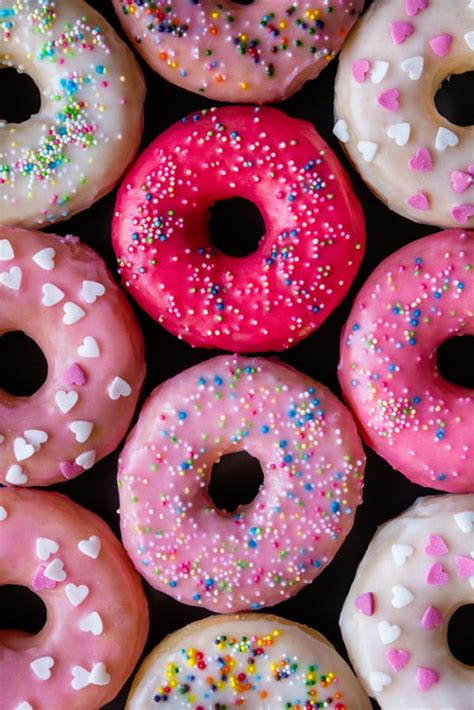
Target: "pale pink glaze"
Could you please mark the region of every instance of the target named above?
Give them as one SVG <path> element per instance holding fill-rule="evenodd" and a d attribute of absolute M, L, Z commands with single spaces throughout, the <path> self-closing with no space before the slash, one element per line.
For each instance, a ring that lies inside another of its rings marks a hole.
<path fill-rule="evenodd" d="M 358 419 L 366 441 L 395 468 L 417 484 L 457 493 L 474 491 L 474 440 L 473 417 L 474 393 L 445 380 L 437 370 L 436 353 L 440 345 L 449 338 L 474 333 L 474 231 L 449 230 L 423 238 L 403 248 L 383 261 L 372 274 L 356 298 L 342 337 L 339 376 L 344 396 Z"/>
<path fill-rule="evenodd" d="M 145 373 L 143 340 L 132 310 L 99 256 L 75 237 L 60 238 L 54 235 L 0 227 L 0 335 L 12 331 L 23 331 L 41 347 L 48 364 L 48 376 L 42 387 L 30 397 L 16 397 L 0 390 L 0 481 L 12 485 L 46 485 L 75 477 L 117 447 L 131 421 Z"/>
<path fill-rule="evenodd" d="M 339 161 L 311 125 L 269 108 L 228 107 L 199 112 L 182 120 L 160 135 L 140 157 L 125 179 L 119 193 L 113 225 L 113 242 L 123 283 L 140 305 L 165 328 L 194 346 L 215 347 L 239 352 L 280 350 L 291 347 L 318 327 L 345 296 L 363 256 L 365 236 L 363 213 Z M 208 226 L 208 209 L 214 202 L 238 196 L 253 201 L 265 220 L 266 230 L 255 253 L 239 258 L 225 255 L 211 245 Z"/>
<path fill-rule="evenodd" d="M 47 609 L 47 622 L 36 636 L 13 630 L 0 631 L 0 686 L 2 690 L 1 706 L 5 710 L 51 710 L 56 707 L 71 710 L 95 710 L 112 699 L 130 674 L 142 651 L 148 633 L 148 609 L 140 581 L 117 539 L 101 519 L 60 494 L 28 490 L 0 489 L 0 583 L 29 587 L 42 599 Z"/>
<path fill-rule="evenodd" d="M 160 385 L 148 399 L 119 459 L 120 514 L 123 542 L 136 567 L 152 586 L 186 603 L 221 612 L 256 609 L 281 602 L 312 581 L 333 558 L 351 528 L 363 485 L 365 457 L 351 414 L 324 386 L 278 361 L 227 355 L 207 360 Z M 206 491 L 212 467 L 224 454 L 245 450 L 259 460 L 266 479 L 254 501 L 230 514 L 216 508 Z"/>

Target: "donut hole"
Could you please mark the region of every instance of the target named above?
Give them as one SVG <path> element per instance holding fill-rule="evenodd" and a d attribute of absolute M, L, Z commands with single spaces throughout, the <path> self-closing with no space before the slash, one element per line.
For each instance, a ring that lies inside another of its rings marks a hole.
<path fill-rule="evenodd" d="M 474 389 L 474 369 L 471 364 L 474 362 L 474 336 L 469 335 L 451 337 L 443 343 L 438 349 L 437 354 L 437 367 L 442 377 L 452 383 L 467 389 Z"/>
<path fill-rule="evenodd" d="M 473 641 L 474 617 L 474 604 L 468 604 L 460 607 L 455 611 L 449 620 L 447 634 L 449 648 L 455 659 L 468 666 L 474 666 L 474 645 Z"/>
<path fill-rule="evenodd" d="M 239 197 L 216 201 L 209 209 L 209 231 L 211 244 L 221 252 L 228 256 L 242 257 L 247 256 L 257 251 L 260 241 L 266 230 L 264 220 L 257 206 L 249 200 Z"/>
<path fill-rule="evenodd" d="M 30 396 L 39 390 L 46 380 L 48 372 L 47 361 L 41 349 L 34 340 L 21 331 L 11 331 L 0 337 L 0 388 L 12 396 L 23 397 Z"/>
<path fill-rule="evenodd" d="M 0 630 L 14 630 L 23 632 L 31 635 L 35 635 L 40 632 L 46 623 L 47 617 L 47 610 L 45 605 L 41 598 L 28 588 L 20 585 L 4 585 L 0 587 Z"/>
<path fill-rule="evenodd" d="M 0 119 L 8 123 L 14 123 L 18 124 L 26 121 L 33 115 L 39 113 L 41 106 L 41 96 L 40 91 L 33 79 L 28 74 L 22 73 L 12 67 L 0 67 L 0 95 L 8 98 L 1 103 L 0 113 Z"/>
<path fill-rule="evenodd" d="M 225 455 L 215 463 L 212 469 L 208 490 L 208 494 L 217 509 L 232 513 L 240 506 L 251 503 L 258 494 L 264 482 L 264 476 L 259 461 L 246 452 L 242 451 Z"/>
<path fill-rule="evenodd" d="M 474 95 L 474 71 L 470 71 L 462 74 L 454 74 L 443 81 L 435 96 L 435 105 L 438 112 L 452 123 L 461 126 L 469 126 L 474 124 L 474 102 L 472 98 Z"/>
<path fill-rule="evenodd" d="M 246 6 L 249 5 L 253 4 L 255 0 L 232 0 L 233 4 Z"/>

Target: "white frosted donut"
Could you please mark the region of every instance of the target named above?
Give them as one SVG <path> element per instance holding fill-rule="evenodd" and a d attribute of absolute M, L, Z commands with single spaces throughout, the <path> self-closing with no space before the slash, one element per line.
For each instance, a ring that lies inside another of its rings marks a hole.
<path fill-rule="evenodd" d="M 468 710 L 473 707 L 474 670 L 453 657 L 447 643 L 447 626 L 454 612 L 460 607 L 474 602 L 474 494 L 431 496 L 419 499 L 403 514 L 379 528 L 360 565 L 341 614 L 340 625 L 351 661 L 364 686 L 384 710 L 406 708 L 420 710 Z"/>
<path fill-rule="evenodd" d="M 312 710 L 318 708 L 331 708 L 335 710 L 370 710 L 370 702 L 348 665 L 324 636 L 310 628 L 272 615 L 260 614 L 241 614 L 224 616 L 214 616 L 191 624 L 170 635 L 155 648 L 145 660 L 134 681 L 126 706 L 127 710 L 154 710 L 162 707 L 172 710 L 183 708 L 198 710 L 222 710 L 239 707 L 245 710 Z"/>
<path fill-rule="evenodd" d="M 132 54 L 105 19 L 82 0 L 19 0 L 0 3 L 0 65 L 14 67 L 21 72 L 25 72 L 37 83 L 41 96 L 41 110 L 22 124 L 0 124 L 0 197 L 1 223 L 8 225 L 37 226 L 60 221 L 86 208 L 112 189 L 137 151 L 142 132 L 145 85 L 140 70 Z"/>
<path fill-rule="evenodd" d="M 351 34 L 341 54 L 336 84 L 335 114 L 336 118 L 335 133 L 342 142 L 349 156 L 370 188 L 393 210 L 415 221 L 447 227 L 474 226 L 474 126 L 456 126 L 439 114 L 435 106 L 434 97 L 441 83 L 450 75 L 463 73 L 474 69 L 474 4 L 468 0 L 374 0 L 369 10 Z"/>

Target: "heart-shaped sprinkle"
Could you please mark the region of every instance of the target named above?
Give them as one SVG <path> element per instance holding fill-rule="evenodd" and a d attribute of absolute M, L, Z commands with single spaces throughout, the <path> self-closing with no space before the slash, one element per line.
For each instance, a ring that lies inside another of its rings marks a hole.
<path fill-rule="evenodd" d="M 91 684 L 99 686 L 104 686 L 110 683 L 111 678 L 107 671 L 104 663 L 100 662 L 94 664 L 90 674 L 89 680 Z"/>
<path fill-rule="evenodd" d="M 8 272 L 4 272 L 0 273 L 0 284 L 12 290 L 16 291 L 20 289 L 22 281 L 22 269 L 17 266 L 13 266 Z"/>
<path fill-rule="evenodd" d="M 379 636 L 383 644 L 387 645 L 396 641 L 399 637 L 401 633 L 401 628 L 397 625 L 391 625 L 386 621 L 384 620 L 378 623 L 378 630 Z"/>
<path fill-rule="evenodd" d="M 5 438 L 1 433 L 0 435 L 0 445 L 4 443 L 5 439 Z"/>
<path fill-rule="evenodd" d="M 421 56 L 417 56 L 408 58 L 401 62 L 400 66 L 403 71 L 406 72 L 411 80 L 415 81 L 419 80 L 423 73 L 424 69 L 424 58 Z"/>
<path fill-rule="evenodd" d="M 454 219 L 457 223 L 462 225 L 467 223 L 470 218 L 474 216 L 474 205 L 470 204 L 463 204 L 459 205 L 456 205 L 452 208 L 451 213 Z"/>
<path fill-rule="evenodd" d="M 385 91 L 380 94 L 377 99 L 378 104 L 388 111 L 393 112 L 398 111 L 399 107 L 399 101 L 398 101 L 400 93 L 397 89 L 393 87 Z"/>
<path fill-rule="evenodd" d="M 474 511 L 462 511 L 454 515 L 455 522 L 461 531 L 467 534 L 471 532 L 473 527 L 474 521 Z"/>
<path fill-rule="evenodd" d="M 470 31 L 464 35 L 464 39 L 468 47 L 473 51 L 474 51 L 474 31 Z"/>
<path fill-rule="evenodd" d="M 451 173 L 450 178 L 453 190 L 458 193 L 462 193 L 474 184 L 474 176 L 467 172 L 456 170 Z"/>
<path fill-rule="evenodd" d="M 425 553 L 430 556 L 442 556 L 448 554 L 448 548 L 444 540 L 441 536 L 434 534 L 430 534 L 428 543 L 425 547 Z"/>
<path fill-rule="evenodd" d="M 67 462 L 69 461 L 64 461 L 59 464 L 60 472 L 68 481 L 83 472 L 83 468 L 75 463 Z"/>
<path fill-rule="evenodd" d="M 407 558 L 413 556 L 414 549 L 411 545 L 401 544 L 393 544 L 391 549 L 392 557 L 394 561 L 397 566 L 403 566 L 405 563 Z"/>
<path fill-rule="evenodd" d="M 434 685 L 439 681 L 439 674 L 431 668 L 425 667 L 418 667 L 416 673 L 417 683 L 418 687 L 421 691 L 426 692 Z"/>
<path fill-rule="evenodd" d="M 437 56 L 445 58 L 449 53 L 453 39 L 452 35 L 446 33 L 435 36 L 429 41 L 429 45 L 432 50 Z"/>
<path fill-rule="evenodd" d="M 65 383 L 69 386 L 75 386 L 73 385 L 81 386 L 85 385 L 87 381 L 86 375 L 80 366 L 76 363 L 75 363 L 69 367 L 65 374 Z"/>
<path fill-rule="evenodd" d="M 54 558 L 46 567 L 44 571 L 44 576 L 56 582 L 61 582 L 65 580 L 67 576 L 64 567 L 63 561 L 59 558 Z"/>
<path fill-rule="evenodd" d="M 71 685 L 74 690 L 80 690 L 88 686 L 90 682 L 89 680 L 90 674 L 87 670 L 80 666 L 75 666 L 71 668 L 73 679 L 72 677 Z"/>
<path fill-rule="evenodd" d="M 372 63 L 372 67 L 370 71 L 370 76 L 371 82 L 375 84 L 379 84 L 384 79 L 388 72 L 390 66 L 388 62 L 381 60 L 376 60 Z"/>
<path fill-rule="evenodd" d="M 408 16 L 414 16 L 425 9 L 429 6 L 429 0 L 405 0 L 405 11 Z"/>
<path fill-rule="evenodd" d="M 79 321 L 86 316 L 86 312 L 82 308 L 76 304 L 72 302 L 66 302 L 63 307 L 64 312 L 63 321 L 64 325 L 73 325 Z"/>
<path fill-rule="evenodd" d="M 14 710 L 34 710 L 30 703 L 26 702 L 28 701 L 23 701 L 18 705 L 16 706 Z"/>
<path fill-rule="evenodd" d="M 435 143 L 436 150 L 443 151 L 447 148 L 456 146 L 459 142 L 458 136 L 452 131 L 444 127 L 440 127 L 437 132 Z"/>
<path fill-rule="evenodd" d="M 449 576 L 445 571 L 440 563 L 434 563 L 427 572 L 425 580 L 427 584 L 435 586 L 446 585 L 449 580 Z"/>
<path fill-rule="evenodd" d="M 455 556 L 455 563 L 457 568 L 457 572 L 459 577 L 464 578 L 471 577 L 474 573 L 474 559 L 468 557 L 462 556 Z"/>
<path fill-rule="evenodd" d="M 375 608 L 375 600 L 373 592 L 367 592 L 358 596 L 355 600 L 355 607 L 365 615 L 370 617 L 374 614 Z"/>
<path fill-rule="evenodd" d="M 47 307 L 51 307 L 57 304 L 62 301 L 65 296 L 64 292 L 52 283 L 45 283 L 42 287 L 43 296 L 42 300 L 42 304 Z"/>
<path fill-rule="evenodd" d="M 47 442 L 49 438 L 47 433 L 44 430 L 30 429 L 24 431 L 24 436 L 26 440 L 29 444 L 33 445 L 36 451 L 41 447 L 41 445 Z"/>
<path fill-rule="evenodd" d="M 423 614 L 421 622 L 424 628 L 430 630 L 438 627 L 443 623 L 443 618 L 441 614 L 437 608 L 431 605 L 426 608 Z"/>
<path fill-rule="evenodd" d="M 409 167 L 413 170 L 426 172 L 431 171 L 433 166 L 431 154 L 427 148 L 423 147 L 418 149 L 414 157 L 411 158 L 409 162 Z"/>
<path fill-rule="evenodd" d="M 89 632 L 96 636 L 101 635 L 103 631 L 103 623 L 101 617 L 98 612 L 94 611 L 89 614 L 80 621 L 79 626 L 80 630 L 84 632 Z"/>
<path fill-rule="evenodd" d="M 130 385 L 122 378 L 117 376 L 113 380 L 109 386 L 107 391 L 109 396 L 112 400 L 116 400 L 122 397 L 127 397 L 131 394 L 132 390 Z"/>
<path fill-rule="evenodd" d="M 410 652 L 404 649 L 391 649 L 386 652 L 386 657 L 393 670 L 398 673 L 404 668 L 410 659 L 411 656 Z"/>
<path fill-rule="evenodd" d="M 22 467 L 17 464 L 12 464 L 14 465 L 10 466 L 5 476 L 5 481 L 13 485 L 22 485 L 28 482 L 28 476 L 24 473 Z"/>
<path fill-rule="evenodd" d="M 95 303 L 96 299 L 104 295 L 105 293 L 105 289 L 104 285 L 98 282 L 85 280 L 82 285 L 82 296 L 87 303 L 91 304 Z"/>
<path fill-rule="evenodd" d="M 51 676 L 51 670 L 54 666 L 55 663 L 53 658 L 50 656 L 43 656 L 30 663 L 31 668 L 37 677 L 41 680 L 48 680 Z"/>
<path fill-rule="evenodd" d="M 49 538 L 39 537 L 36 541 L 36 554 L 37 558 L 43 561 L 48 560 L 51 554 L 55 554 L 59 550 L 59 546 L 57 542 Z"/>
<path fill-rule="evenodd" d="M 35 591 L 41 591 L 45 589 L 52 589 L 56 587 L 56 583 L 54 580 L 46 578 L 44 574 L 45 569 L 45 565 L 41 565 L 36 572 L 32 580 L 32 586 Z"/>
<path fill-rule="evenodd" d="M 355 81 L 361 84 L 365 82 L 368 73 L 370 69 L 370 62 L 364 59 L 360 59 L 352 62 L 352 74 Z"/>
<path fill-rule="evenodd" d="M 379 693 L 383 691 L 385 687 L 390 685 L 392 681 L 392 677 L 384 672 L 373 670 L 369 672 L 369 683 L 371 688 L 374 692 Z"/>
<path fill-rule="evenodd" d="M 70 424 L 69 428 L 75 435 L 76 441 L 79 443 L 85 443 L 89 438 L 92 432 L 94 425 L 92 422 L 86 421 L 75 421 Z"/>
<path fill-rule="evenodd" d="M 15 256 L 13 248 L 10 241 L 7 239 L 0 239 L 0 261 L 8 261 L 13 260 Z"/>
<path fill-rule="evenodd" d="M 392 592 L 393 596 L 392 601 L 392 606 L 398 609 L 402 608 L 410 604 L 415 598 L 413 593 L 407 588 L 402 585 L 394 585 L 392 588 Z"/>
<path fill-rule="evenodd" d="M 425 211 L 429 209 L 429 198 L 425 193 L 421 192 L 417 192 L 417 193 L 409 197 L 407 201 L 409 205 L 416 209 L 421 211 Z"/>
<path fill-rule="evenodd" d="M 72 410 L 76 404 L 79 398 L 78 392 L 72 391 L 68 392 L 61 390 L 56 393 L 55 398 L 56 403 L 60 410 L 65 414 Z"/>
<path fill-rule="evenodd" d="M 413 33 L 415 28 L 410 22 L 402 21 L 393 21 L 390 28 L 391 36 L 394 44 L 399 45 L 405 42 Z"/>
<path fill-rule="evenodd" d="M 86 336 L 83 341 L 83 343 L 79 346 L 77 351 L 80 357 L 87 358 L 96 358 L 100 357 L 100 350 L 99 346 L 97 342 L 94 338 L 90 336 Z"/>
<path fill-rule="evenodd" d="M 361 154 L 364 161 L 369 163 L 373 161 L 375 157 L 378 150 L 378 144 L 370 141 L 359 141 L 357 145 L 358 150 Z"/>
<path fill-rule="evenodd" d="M 403 123 L 394 124 L 388 127 L 387 131 L 387 135 L 391 138 L 395 140 L 396 144 L 401 147 L 405 146 L 408 142 L 410 136 L 411 128 L 410 123 L 406 122 L 401 122 Z"/>
<path fill-rule="evenodd" d="M 23 437 L 16 437 L 13 443 L 14 449 L 14 454 L 17 461 L 23 461 L 29 458 L 35 454 L 35 448 L 31 444 L 27 443 Z"/>
<path fill-rule="evenodd" d="M 96 451 L 94 450 L 84 452 L 76 457 L 75 462 L 76 464 L 86 470 L 92 468 L 95 462 L 96 458 Z"/>
<path fill-rule="evenodd" d="M 35 254 L 32 258 L 35 263 L 40 267 L 45 270 L 50 271 L 55 268 L 55 260 L 56 253 L 54 248 L 49 247 L 41 250 Z"/>
<path fill-rule="evenodd" d="M 89 557 L 96 560 L 99 556 L 101 548 L 101 542 L 98 536 L 94 535 L 85 540 L 81 540 L 78 545 L 78 549 L 84 554 Z"/>
<path fill-rule="evenodd" d="M 8 513 L 5 507 L 4 506 L 0 506 L 0 522 L 1 522 L 7 519 L 8 515 Z"/>
<path fill-rule="evenodd" d="M 343 119 L 339 119 L 334 126 L 333 130 L 333 134 L 343 143 L 348 143 L 350 139 L 349 132 L 347 122 Z"/>
<path fill-rule="evenodd" d="M 66 584 L 65 591 L 66 595 L 69 601 L 74 607 L 78 607 L 87 597 L 89 594 L 89 589 L 87 585 L 76 585 L 72 583 Z"/>

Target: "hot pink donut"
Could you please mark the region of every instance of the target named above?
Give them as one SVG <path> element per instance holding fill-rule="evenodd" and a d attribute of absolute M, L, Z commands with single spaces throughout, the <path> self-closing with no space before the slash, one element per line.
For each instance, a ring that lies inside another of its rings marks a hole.
<path fill-rule="evenodd" d="M 129 304 L 113 280 L 101 258 L 75 237 L 62 237 L 0 226 L 0 336 L 9 331 L 23 331 L 37 342 L 47 359 L 48 375 L 42 387 L 30 397 L 16 397 L 0 390 L 0 481 L 12 485 L 46 485 L 72 478 L 93 466 L 94 462 L 114 450 L 126 432 L 132 418 L 145 373 L 144 348 L 141 334 Z"/>
<path fill-rule="evenodd" d="M 411 243 L 383 261 L 372 274 L 356 298 L 342 337 L 339 377 L 345 398 L 359 421 L 366 441 L 395 468 L 417 484 L 455 493 L 474 491 L 474 439 L 473 416 L 474 392 L 446 381 L 437 370 L 436 353 L 440 345 L 449 338 L 474 333 L 474 287 L 472 271 L 474 263 L 474 231 L 447 230 Z"/>
<path fill-rule="evenodd" d="M 361 503 L 365 458 L 354 422 L 348 411 L 327 388 L 288 366 L 269 360 L 226 355 L 207 360 L 160 385 L 148 399 L 119 459 L 120 516 L 123 542 L 136 567 L 152 586 L 173 596 L 180 601 L 221 613 L 274 605 L 297 593 L 329 564 L 352 527 L 357 504 Z M 243 450 L 259 459 L 266 479 L 255 500 L 231 513 L 216 509 L 206 490 L 213 464 L 225 454 Z"/>
<path fill-rule="evenodd" d="M 114 698 L 130 674 L 142 651 L 148 633 L 148 609 L 140 581 L 121 546 L 106 524 L 98 517 L 59 494 L 29 490 L 0 489 L 0 585 L 22 585 L 35 591 L 47 607 L 47 622 L 36 636 L 13 630 L 0 631 L 0 667 L 1 707 L 7 710 L 48 710 L 63 708 L 69 710 L 95 710 Z"/>
<path fill-rule="evenodd" d="M 162 133 L 141 156 L 126 177 L 119 192 L 113 226 L 113 241 L 124 285 L 148 313 L 171 332 L 194 346 L 221 348 L 239 352 L 285 349 L 297 343 L 319 326 L 344 297 L 356 273 L 363 254 L 365 235 L 362 211 L 346 175 L 334 154 L 310 125 L 270 108 L 227 107 L 196 113 Z M 208 210 L 213 202 L 239 196 L 253 201 L 260 210 L 267 228 L 255 253 L 238 259 L 216 250 L 209 241 Z"/>

